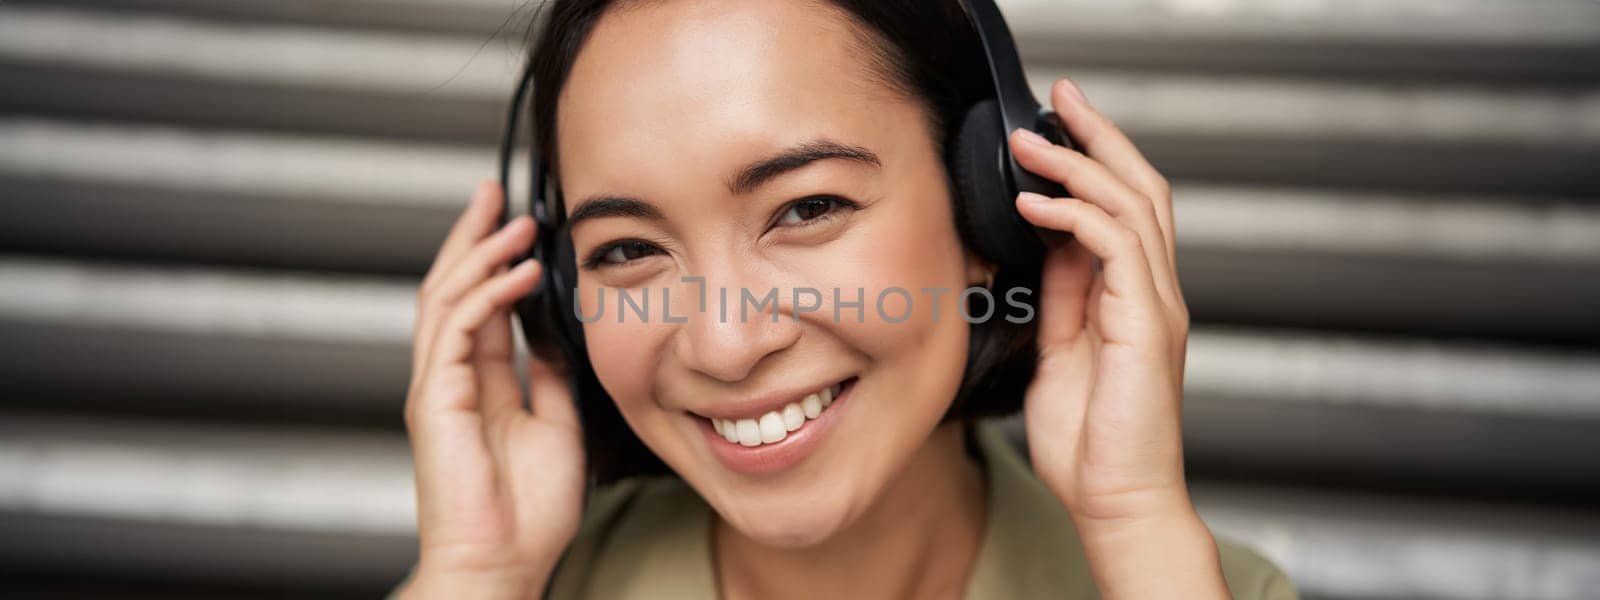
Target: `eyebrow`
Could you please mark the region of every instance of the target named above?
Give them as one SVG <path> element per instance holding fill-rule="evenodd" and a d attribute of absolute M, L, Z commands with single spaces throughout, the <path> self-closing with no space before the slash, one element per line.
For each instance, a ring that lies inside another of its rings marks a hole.
<path fill-rule="evenodd" d="M 837 159 L 881 167 L 881 161 L 876 154 L 864 148 L 822 139 L 799 144 L 774 155 L 749 164 L 726 182 L 728 190 L 738 196 L 754 191 L 777 177 L 797 170 L 819 161 Z M 626 217 L 657 221 L 665 220 L 664 214 L 653 205 L 638 198 L 613 195 L 600 195 L 587 198 L 578 203 L 566 222 L 569 228 L 584 220 L 608 217 Z"/>
<path fill-rule="evenodd" d="M 757 161 L 742 169 L 727 184 L 728 190 L 737 195 L 747 194 L 773 179 L 821 160 L 839 159 L 877 166 L 882 164 L 876 154 L 864 148 L 845 145 L 826 139 L 805 142 L 770 157 Z"/>

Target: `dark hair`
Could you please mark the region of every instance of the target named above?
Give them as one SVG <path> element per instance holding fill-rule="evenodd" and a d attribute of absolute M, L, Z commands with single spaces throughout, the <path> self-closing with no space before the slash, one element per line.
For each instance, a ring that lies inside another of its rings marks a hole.
<path fill-rule="evenodd" d="M 809 0 L 842 11 L 856 26 L 865 56 L 886 86 L 924 105 L 934 145 L 949 164 L 949 147 L 970 106 L 995 94 L 981 43 L 958 0 Z M 960 388 L 945 418 L 969 421 L 978 417 L 1018 411 L 1037 362 L 1035 319 L 1018 325 L 1000 317 L 971 325 L 969 353 Z M 552 0 L 540 8 L 549 12 L 542 22 L 536 17 L 530 56 L 535 84 L 530 109 L 535 138 L 554 182 L 559 159 L 555 142 L 557 102 L 572 67 L 592 29 L 609 9 L 649 0 Z M 598 484 L 634 475 L 671 473 L 666 467 L 631 431 L 591 370 L 573 374 L 585 434 L 591 478 Z M 994 291 L 1020 286 L 1037 292 L 1040 275 L 1036 269 L 1007 269 L 1003 264 L 994 276 Z M 559 360 L 560 352 L 553 344 L 535 344 L 533 350 L 546 359 Z M 537 339 L 547 339 L 556 331 L 550 323 L 533 323 Z M 966 248 L 974 248 L 966 223 L 956 223 Z M 975 306 L 970 314 L 985 314 L 985 309 Z M 559 182 L 551 186 L 559 199 Z M 955 187 L 947 186 L 954 202 Z M 541 293 L 541 303 L 551 297 Z"/>

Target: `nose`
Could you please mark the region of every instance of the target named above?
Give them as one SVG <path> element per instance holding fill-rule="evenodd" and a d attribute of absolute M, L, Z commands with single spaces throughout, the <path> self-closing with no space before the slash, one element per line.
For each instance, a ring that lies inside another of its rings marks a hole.
<path fill-rule="evenodd" d="M 702 284 L 688 286 L 690 300 L 687 321 L 681 324 L 675 335 L 674 351 L 679 360 L 688 368 L 724 382 L 732 383 L 747 379 L 764 358 L 791 347 L 801 336 L 801 326 L 793 319 L 780 287 L 764 284 L 756 287 L 751 280 L 712 277 L 709 273 Z M 705 300 L 702 311 L 699 293 L 703 290 Z M 721 285 L 737 280 L 746 282 L 736 285 Z"/>

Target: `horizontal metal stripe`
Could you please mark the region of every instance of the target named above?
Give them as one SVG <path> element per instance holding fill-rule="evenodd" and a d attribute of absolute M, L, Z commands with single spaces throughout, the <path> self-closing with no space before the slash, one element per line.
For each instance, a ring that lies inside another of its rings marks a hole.
<path fill-rule="evenodd" d="M 1415 5 L 1411 3 L 1297 3 L 1288 9 L 1271 2 L 1174 3 L 1089 0 L 1066 5 L 1036 1 L 1002 2 L 1026 60 L 1111 68 L 1229 74 L 1246 72 L 1409 81 L 1467 81 L 1475 79 L 1571 86 L 1595 81 L 1592 69 L 1584 68 L 1600 59 L 1600 45 L 1593 42 L 1596 25 L 1592 8 L 1573 2 L 1508 3 L 1503 0 Z M 114 14 L 158 13 L 257 23 L 459 34 L 480 39 L 499 34 L 496 44 L 512 48 L 528 26 L 537 3 L 520 4 L 377 0 L 251 2 L 247 0 L 12 0 L 11 4 L 108 11 Z"/>
<path fill-rule="evenodd" d="M 1024 37 L 1019 40 L 1022 57 L 1027 63 L 1112 71 L 1176 73 L 1222 77 L 1253 76 L 1276 76 L 1294 80 L 1313 78 L 1364 83 L 1385 82 L 1409 85 L 1442 83 L 1451 85 L 1488 81 L 1507 86 L 1548 86 L 1558 88 L 1592 86 L 1597 78 L 1587 66 L 1600 60 L 1600 46 L 1547 46 L 1535 41 L 1506 45 L 1482 45 L 1467 43 L 1431 44 L 1424 40 L 1395 39 L 1382 41 L 1262 39 L 1241 38 L 1221 39 L 1175 37 L 1159 38 L 1131 36 L 1113 32 L 1080 32 L 1070 35 Z"/>
<path fill-rule="evenodd" d="M 487 35 L 496 31 L 520 34 L 525 30 L 535 8 L 544 3 L 497 0 L 282 0 L 271 2 L 258 2 L 251 0 L 10 0 L 14 4 L 62 7 L 118 13 L 157 13 L 256 23 L 281 23 L 311 26 Z"/>
<path fill-rule="evenodd" d="M 7 562 L 9 592 L 25 595 L 38 594 L 55 597 L 152 597 L 175 598 L 259 597 L 239 592 L 263 588 L 260 598 L 305 597 L 380 597 L 399 583 L 416 561 L 418 548 L 416 537 L 381 534 L 245 528 L 9 511 L 0 511 L 0 560 Z"/>
<path fill-rule="evenodd" d="M 1591 202 L 1575 199 L 1565 202 L 1547 199 L 1531 202 L 1516 197 L 1408 195 L 1361 191 L 1337 191 L 1221 185 L 1179 181 L 1173 187 L 1180 246 L 1247 252 L 1296 252 L 1500 262 L 1525 261 L 1572 265 L 1591 265 L 1600 260 L 1600 211 Z"/>
<path fill-rule="evenodd" d="M 1337 334 L 1276 333 L 1209 328 L 1198 330 L 1190 341 L 1185 390 L 1222 397 L 1269 399 L 1278 402 L 1311 402 L 1316 404 L 1399 406 L 1417 409 L 1600 420 L 1600 354 L 1511 349 L 1487 344 L 1452 341 L 1385 340 Z"/>
<path fill-rule="evenodd" d="M 1331 404 L 1361 404 L 1561 418 L 1599 419 L 1600 355 L 1585 352 L 1553 351 L 1498 345 L 1197 327 L 1191 337 L 1187 384 L 1192 390 L 1210 395 Z M 0 320 L 231 337 L 376 344 L 403 348 L 409 344 L 415 297 L 414 280 L 330 276 L 294 273 L 256 273 L 207 268 L 120 266 L 12 255 L 0 262 Z"/>
<path fill-rule="evenodd" d="M 1414 43 L 1496 44 L 1535 43 L 1550 45 L 1593 43 L 1593 34 L 1600 29 L 1600 12 L 1585 2 L 1492 0 L 1454 0 L 1403 4 L 1378 0 L 1301 0 L 1291 4 L 1269 0 L 1180 0 L 999 0 L 999 5 L 1014 29 L 1024 38 L 1099 35 L 1138 37 L 1159 43 L 1173 38 L 1294 40 L 1305 39 L 1362 41 L 1399 40 Z M 162 11 L 249 20 L 283 20 L 301 22 L 329 22 L 380 27 L 423 27 L 432 22 L 436 28 L 486 32 L 499 28 L 520 4 L 493 0 L 325 0 L 321 2 L 289 1 L 259 3 L 246 0 L 70 0 L 71 5 L 105 9 Z M 39 0 L 12 0 L 22 5 Z"/>
<path fill-rule="evenodd" d="M 500 43 L 463 36 L 426 36 L 290 27 L 248 26 L 165 17 L 113 16 L 70 10 L 0 6 L 0 58 L 13 63 L 144 73 L 157 77 L 181 76 L 229 84 L 274 85 L 309 89 L 394 95 L 407 102 L 422 98 L 502 102 L 508 97 L 520 59 L 515 42 Z M 1289 77 L 1154 74 L 1061 67 L 1059 62 L 1031 62 L 1036 89 L 1065 74 L 1077 79 L 1093 100 L 1129 130 L 1140 133 L 1335 137 L 1416 142 L 1488 140 L 1503 143 L 1592 144 L 1600 139 L 1600 94 L 1593 85 L 1553 87 L 1405 82 L 1326 81 Z"/>
<path fill-rule="evenodd" d="M 0 279 L 8 283 L 0 289 L 0 315 L 15 320 L 64 323 L 85 326 L 127 327 L 173 332 L 274 339 L 408 345 L 416 291 L 414 280 L 327 274 L 231 272 L 219 269 L 94 265 L 61 260 L 8 257 L 0 265 Z"/>
<path fill-rule="evenodd" d="M 0 57 L 0 88 L 8 91 L 0 97 L 0 114 L 44 116 L 58 121 L 116 122 L 183 127 L 187 129 L 248 131 L 261 134 L 326 135 L 487 146 L 497 142 L 504 123 L 506 98 L 452 98 L 416 95 L 398 95 L 366 90 L 290 87 L 257 81 L 218 81 L 168 74 L 151 74 L 101 67 L 82 68 L 12 61 Z"/>
<path fill-rule="evenodd" d="M 1183 427 L 1186 471 L 1194 478 L 1238 480 L 1327 489 L 1362 489 L 1560 506 L 1589 506 L 1600 498 L 1600 465 L 1588 458 L 1600 454 L 1600 437 L 1594 419 L 1553 417 L 1531 409 L 1528 415 L 1511 414 L 1504 406 L 1486 413 L 1442 408 L 1432 399 L 1412 407 L 1399 402 L 1305 402 L 1246 392 L 1193 389 L 1185 395 Z"/>
<path fill-rule="evenodd" d="M 1600 583 L 1600 523 L 1593 513 L 1539 508 L 1515 508 L 1496 504 L 1409 499 L 1377 495 L 1247 487 L 1209 486 L 1202 483 L 1194 486 L 1194 502 L 1209 526 L 1219 535 L 1243 540 L 1285 569 L 1304 594 L 1344 598 L 1441 598 L 1461 599 L 1522 598 L 1559 599 L 1583 597 Z"/>
<path fill-rule="evenodd" d="M 1600 305 L 1600 281 L 1592 267 L 1544 262 L 1442 260 L 1401 256 L 1216 250 L 1189 245 L 1178 256 L 1185 299 L 1197 322 L 1223 322 L 1290 328 L 1331 329 L 1452 337 L 1503 338 L 1528 342 L 1594 345 L 1600 338 L 1600 321 L 1593 320 L 1594 306 Z"/>
<path fill-rule="evenodd" d="M 1071 78 L 1095 106 L 1132 133 L 1148 132 L 1175 135 L 1377 140 L 1406 143 L 1483 141 L 1524 144 L 1591 145 L 1600 140 L 1600 86 L 1569 89 L 1495 85 L 1490 83 L 1456 84 L 1313 80 L 1309 78 L 1128 73 L 1034 65 L 1029 78 L 1036 95 L 1047 103 L 1051 85 L 1060 78 Z"/>
<path fill-rule="evenodd" d="M 496 177 L 495 153 L 485 146 L 422 145 L 383 140 L 202 131 L 108 123 L 84 123 L 12 117 L 0 119 L 0 172 L 32 177 L 248 194 L 253 196 L 355 202 L 379 208 L 385 205 L 463 206 L 477 182 Z"/>
<path fill-rule="evenodd" d="M 1600 172 L 1591 167 L 1600 159 L 1600 145 L 1554 146 L 1488 142 L 1422 141 L 1396 141 L 1357 139 L 1322 139 L 1267 136 L 1240 137 L 1232 136 L 1169 135 L 1148 130 L 1136 132 L 1130 125 L 1126 129 L 1143 154 L 1167 177 L 1174 180 L 1190 179 L 1251 185 L 1373 190 L 1388 192 L 1509 195 L 1559 198 L 1600 197 Z"/>
<path fill-rule="evenodd" d="M 1188 304 L 1198 322 L 1224 322 L 1282 327 L 1342 328 L 1428 335 L 1469 336 L 1540 342 L 1589 343 L 1600 341 L 1600 323 L 1591 318 L 1600 299 L 1600 279 L 1592 262 L 1563 262 L 1558 254 L 1474 259 L 1470 255 L 1452 256 L 1412 242 L 1390 242 L 1361 247 L 1359 234 L 1349 247 L 1337 245 L 1340 227 L 1315 228 L 1300 245 L 1282 235 L 1268 235 L 1262 240 L 1197 238 L 1253 235 L 1252 229 L 1276 227 L 1294 231 L 1295 223 L 1227 225 L 1204 231 L 1190 219 L 1181 219 L 1180 271 Z M 0 207 L 10 218 L 0 222 L 0 248 L 57 254 L 90 264 L 103 258 L 232 264 L 240 268 L 317 269 L 347 272 L 377 271 L 412 281 L 428 267 L 455 213 L 454 208 L 393 207 L 380 211 L 349 204 L 246 197 L 219 198 L 214 194 L 0 179 L 10 192 Z"/>
<path fill-rule="evenodd" d="M 0 501 L 8 510 L 233 527 L 352 533 L 406 534 L 415 530 L 415 513 L 411 467 L 405 439 L 391 434 L 365 434 L 342 431 L 283 428 L 217 427 L 62 417 L 11 413 L 0 424 Z"/>
<path fill-rule="evenodd" d="M 10 412 L 0 423 L 0 502 L 12 532 L 49 525 L 62 536 L 51 545 L 73 547 L 120 529 L 136 543 L 111 544 L 89 554 L 93 562 L 162 573 L 178 565 L 227 564 L 246 559 L 276 566 L 280 577 L 395 577 L 408 566 L 414 492 L 403 437 L 326 431 L 266 430 L 241 427 L 184 426 L 113 419 L 50 417 Z M 1570 598 L 1592 588 L 1600 553 L 1600 520 L 1584 512 L 1359 493 L 1239 485 L 1200 480 L 1192 485 L 1195 505 L 1218 536 L 1250 545 L 1284 568 L 1306 594 L 1355 597 L 1487 598 L 1492 597 Z M 314 565 L 285 554 L 298 546 L 261 543 L 297 533 L 320 536 L 327 543 L 378 543 L 389 549 L 373 554 L 332 556 Z M 71 559 L 53 552 L 30 552 L 38 537 L 9 535 L 0 544 L 0 554 L 30 555 L 34 562 Z M 160 554 L 144 550 L 157 540 L 162 541 Z M 189 536 L 162 535 L 159 531 L 188 532 Z"/>
<path fill-rule="evenodd" d="M 459 205 L 398 204 L 382 207 L 315 197 L 298 198 L 209 190 L 142 187 L 136 183 L 118 184 L 10 177 L 0 173 L 0 214 L 0 251 L 87 258 L 192 263 L 275 269 L 352 272 L 412 276 L 424 273 L 466 200 Z"/>
<path fill-rule="evenodd" d="M 493 153 L 481 147 L 410 144 L 360 138 L 271 135 L 237 132 L 210 132 L 121 124 L 82 124 L 56 120 L 10 117 L 0 121 L 0 172 L 35 180 L 60 179 L 172 190 L 193 190 L 304 202 L 345 201 L 374 206 L 413 206 L 455 210 L 477 182 L 493 175 Z M 1299 251 L 1463 259 L 1524 260 L 1583 265 L 1600 259 L 1600 211 L 1586 198 L 1557 199 L 1471 195 L 1424 195 L 1217 184 L 1179 180 L 1174 185 L 1181 238 L 1186 246 L 1255 251 Z"/>
<path fill-rule="evenodd" d="M 330 30 L 308 27 L 246 25 L 163 16 L 112 15 L 87 11 L 0 5 L 0 56 L 64 65 L 101 66 L 230 81 L 249 81 L 324 88 L 376 90 L 395 94 L 446 97 L 499 96 L 507 94 L 521 61 L 520 52 L 473 37 Z"/>
<path fill-rule="evenodd" d="M 1400 39 L 1420 44 L 1537 42 L 1547 44 L 1593 45 L 1600 26 L 1600 8 L 1591 3 L 1544 0 L 1521 2 L 1502 0 L 1457 0 L 1399 3 L 1376 0 L 1303 0 L 1290 3 L 1273 0 L 1001 0 L 1000 6 L 1020 37 L 1096 34 L 1159 40 L 1170 38 L 1195 38 L 1229 40 L 1249 38 L 1284 40 L 1329 39 L 1369 41 Z"/>
<path fill-rule="evenodd" d="M 451 145 L 405 145 L 381 140 L 198 131 L 13 118 L 0 120 L 0 177 L 11 193 L 1 201 L 11 218 L 0 224 L 0 236 L 11 251 L 89 253 L 136 259 L 223 262 L 254 266 L 378 271 L 420 275 L 471 187 L 493 168 L 490 153 Z M 1198 318 L 1234 322 L 1573 341 L 1597 339 L 1600 325 L 1587 318 L 1600 294 L 1593 272 L 1597 216 L 1589 198 L 1458 194 L 1413 194 L 1241 184 L 1227 185 L 1180 179 L 1174 183 L 1185 290 Z"/>
<path fill-rule="evenodd" d="M 400 430 L 402 409 L 412 369 L 410 351 L 406 345 L 324 341 L 278 337 L 245 337 L 224 331 L 199 333 L 87 323 L 0 320 L 0 380 L 19 397 L 7 402 L 16 408 L 63 413 L 99 413 L 210 421 L 351 426 Z"/>

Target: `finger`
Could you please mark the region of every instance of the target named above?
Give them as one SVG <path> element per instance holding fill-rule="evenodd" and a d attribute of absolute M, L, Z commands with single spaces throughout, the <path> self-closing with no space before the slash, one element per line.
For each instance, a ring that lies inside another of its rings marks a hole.
<path fill-rule="evenodd" d="M 540 267 L 536 260 L 526 260 L 506 272 L 495 275 L 472 290 L 452 309 L 438 331 L 433 352 L 428 358 L 428 369 L 432 370 L 451 365 L 474 365 L 478 361 L 509 361 L 512 353 L 503 349 L 488 352 L 477 344 L 477 334 L 489 320 L 536 286 Z"/>
<path fill-rule="evenodd" d="M 512 332 L 510 320 L 510 308 L 506 307 L 498 310 L 478 333 L 476 343 L 480 354 L 499 356 L 514 356 L 515 348 L 512 339 Z M 494 275 L 507 271 L 509 267 L 501 266 L 494 269 Z"/>
<path fill-rule="evenodd" d="M 1100 162 L 1072 149 L 1055 145 L 1020 129 L 1011 136 L 1013 155 L 1020 165 L 1032 172 L 1062 183 L 1077 198 L 1096 205 L 1138 234 L 1163 305 L 1171 309 L 1177 307 L 1181 302 L 1166 241 L 1151 201 L 1140 192 L 1130 187 Z"/>
<path fill-rule="evenodd" d="M 1017 198 L 1017 206 L 1021 215 L 1034 225 L 1073 233 L 1075 240 L 1099 258 L 1103 266 L 1103 279 L 1107 296 L 1115 300 L 1114 313 L 1102 321 L 1108 341 L 1133 342 L 1155 337 L 1164 339 L 1166 326 L 1160 297 L 1156 290 L 1142 244 L 1140 236 L 1097 206 L 1075 198 L 1050 198 L 1037 194 L 1024 192 Z"/>
<path fill-rule="evenodd" d="M 503 207 L 503 197 L 496 182 L 484 181 L 475 188 L 468 206 L 453 225 L 435 256 L 435 260 L 423 278 L 423 287 L 428 287 L 450 271 L 453 266 L 468 249 L 494 229 Z"/>
<path fill-rule="evenodd" d="M 1044 436 L 1041 428 L 1051 429 L 1048 436 L 1074 440 L 1080 432 L 1094 378 L 1085 376 L 1086 366 L 1094 364 L 1093 351 L 1096 340 L 1088 318 L 1095 308 L 1097 293 L 1103 279 L 1097 276 L 1094 256 L 1081 242 L 1074 241 L 1051 246 L 1045 258 L 1041 273 L 1038 327 L 1038 374 L 1029 386 L 1026 422 L 1030 435 Z M 1052 451 L 1036 458 L 1042 459 L 1040 463 L 1068 464 L 1070 457 Z"/>
<path fill-rule="evenodd" d="M 489 446 L 498 452 L 506 447 L 502 442 L 518 420 L 528 415 L 518 377 L 511 358 L 515 352 L 510 340 L 509 309 L 502 308 L 494 311 L 487 323 L 477 334 L 477 347 L 472 360 L 482 393 L 480 405 L 484 415 L 485 433 L 492 442 Z M 496 456 L 497 460 L 504 460 L 505 456 Z"/>
<path fill-rule="evenodd" d="M 1104 164 L 1120 178 L 1149 198 L 1153 203 L 1170 261 L 1175 263 L 1175 229 L 1170 184 L 1115 124 L 1091 105 L 1076 84 L 1064 78 L 1052 87 L 1051 96 L 1053 107 L 1075 140 L 1082 144 L 1085 153 Z"/>
<path fill-rule="evenodd" d="M 495 306 L 482 307 L 483 302 L 501 302 L 503 294 L 530 289 L 536 284 L 538 268 L 536 261 L 528 260 L 516 268 L 497 275 L 469 294 L 467 301 L 476 302 L 472 310 L 484 312 L 462 316 L 460 306 L 447 317 L 456 321 L 458 330 L 445 332 L 454 344 L 446 351 L 452 353 L 447 357 L 441 358 L 436 348 L 430 348 L 430 354 L 417 361 L 411 389 L 426 385 L 427 390 L 420 395 L 429 406 L 413 405 L 409 397 L 406 415 L 409 420 L 421 412 L 429 414 L 452 411 L 468 411 L 474 413 L 474 418 L 482 417 L 482 398 L 487 394 L 479 367 L 497 358 L 508 365 L 512 351 L 489 348 L 478 361 L 474 355 L 479 352 L 478 335 L 497 310 Z M 511 389 L 515 392 L 515 376 L 513 372 Z M 464 326 L 460 322 L 460 318 L 471 318 Z"/>
<path fill-rule="evenodd" d="M 580 417 L 574 401 L 574 396 L 566 373 L 557 368 L 552 364 L 535 356 L 530 359 L 529 368 L 529 394 L 535 417 L 576 430 L 580 428 Z"/>
<path fill-rule="evenodd" d="M 414 385 L 422 376 L 422 357 L 427 355 L 426 349 L 430 341 L 432 326 L 425 326 L 427 304 L 426 299 L 444 276 L 470 247 L 492 231 L 502 209 L 498 185 L 485 180 L 476 187 L 466 208 L 451 227 L 435 256 L 434 260 L 418 287 L 414 319 L 413 340 L 413 367 L 411 380 Z"/>
<path fill-rule="evenodd" d="M 436 339 L 438 328 L 455 303 L 472 288 L 491 276 L 524 252 L 536 234 L 530 218 L 524 215 L 513 220 L 499 231 L 478 243 L 466 253 L 440 281 L 419 296 L 418 337 L 415 343 L 415 359 L 428 356 Z M 509 336 L 504 347 L 509 348 Z"/>
<path fill-rule="evenodd" d="M 1047 254 L 1042 268 L 1039 305 L 1038 342 L 1042 352 L 1049 352 L 1068 346 L 1080 338 L 1085 329 L 1089 295 L 1094 278 L 1094 256 L 1080 243 L 1075 242 L 1051 248 Z"/>

